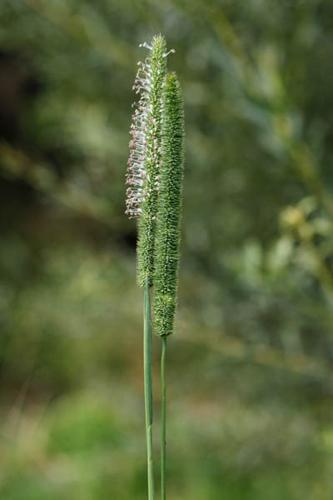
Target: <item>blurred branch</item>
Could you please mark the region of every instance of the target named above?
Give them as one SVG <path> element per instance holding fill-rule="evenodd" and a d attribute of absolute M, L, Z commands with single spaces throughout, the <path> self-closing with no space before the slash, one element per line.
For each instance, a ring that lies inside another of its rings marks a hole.
<path fill-rule="evenodd" d="M 246 363 L 251 363 L 271 369 L 276 369 L 286 371 L 292 374 L 300 375 L 306 377 L 312 377 L 325 379 L 333 387 L 333 370 L 321 359 L 317 359 L 301 354 L 287 354 L 274 348 L 262 345 L 249 345 L 244 341 L 226 336 L 220 332 L 212 331 L 205 331 L 205 334 L 201 336 L 197 335 L 193 336 L 193 332 L 186 324 L 186 330 L 184 327 L 182 338 L 177 341 L 183 342 L 192 343 L 203 348 L 205 347 L 221 356 Z"/>
<path fill-rule="evenodd" d="M 111 29 L 101 29 L 104 24 L 104 19 L 98 14 L 96 9 L 90 9 L 89 15 L 82 15 L 78 9 L 73 15 L 67 2 L 50 2 L 43 0 L 22 0 L 28 7 L 41 17 L 46 20 L 63 33 L 77 40 L 81 43 L 87 44 L 96 50 L 102 53 L 104 58 L 108 58 L 120 66 L 128 67 L 132 67 L 133 54 L 136 49 L 129 44 L 124 43 L 117 37 L 112 35 Z M 98 16 L 98 23 L 96 23 L 96 16 Z"/>
<path fill-rule="evenodd" d="M 288 99 L 289 95 L 285 86 L 279 65 L 275 64 L 265 67 L 264 62 L 262 68 L 259 59 L 251 61 L 243 49 L 240 38 L 221 8 L 213 8 L 206 7 L 206 15 L 223 45 L 227 50 L 227 54 L 231 62 L 231 68 L 233 83 L 237 82 L 242 92 L 241 100 L 245 100 L 252 96 L 257 100 L 259 98 L 262 102 L 266 103 L 265 110 L 270 128 L 265 127 L 265 133 L 270 133 L 274 139 L 278 139 L 280 145 L 289 159 L 295 171 L 305 186 L 323 205 L 332 216 L 333 214 L 333 196 L 326 188 L 320 176 L 320 171 L 313 153 L 308 146 L 298 135 L 291 123 L 293 115 L 299 115 L 290 105 Z M 273 82 L 268 92 L 264 92 L 256 83 L 260 75 L 266 72 L 267 77 L 268 70 L 272 72 L 270 76 Z"/>
<path fill-rule="evenodd" d="M 122 218 L 115 214 L 110 217 L 110 208 L 105 204 L 105 200 L 101 197 L 80 188 L 72 182 L 60 182 L 55 173 L 45 164 L 31 160 L 24 152 L 14 149 L 9 145 L 5 143 L 0 143 L 0 167 L 2 174 L 8 177 L 20 179 L 46 195 L 56 203 L 65 207 L 78 215 L 94 219 L 100 223 L 112 227 L 116 224 L 122 224 Z"/>

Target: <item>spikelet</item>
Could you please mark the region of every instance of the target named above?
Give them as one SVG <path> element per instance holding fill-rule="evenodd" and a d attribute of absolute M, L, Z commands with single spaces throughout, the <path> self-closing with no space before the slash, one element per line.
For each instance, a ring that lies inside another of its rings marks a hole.
<path fill-rule="evenodd" d="M 155 290 L 154 305 L 155 331 L 160 336 L 172 334 L 175 313 L 177 288 L 180 238 L 180 229 L 182 202 L 183 167 L 184 161 L 184 123 L 183 100 L 180 85 L 175 73 L 167 74 L 165 86 L 163 104 L 162 143 L 162 152 L 160 178 L 155 247 L 155 263 L 154 286 Z"/>
<path fill-rule="evenodd" d="M 130 151 L 126 181 L 127 185 L 126 214 L 130 217 L 138 218 L 137 271 L 137 280 L 139 285 L 143 286 L 147 283 L 152 286 L 154 267 L 154 250 L 156 217 L 158 193 L 161 146 L 162 100 L 163 88 L 166 71 L 166 61 L 168 54 L 164 37 L 156 35 L 150 44 L 145 43 L 140 45 L 151 52 L 144 62 L 140 62 L 133 88 L 139 97 L 134 110 L 130 132 L 131 138 L 129 147 Z"/>

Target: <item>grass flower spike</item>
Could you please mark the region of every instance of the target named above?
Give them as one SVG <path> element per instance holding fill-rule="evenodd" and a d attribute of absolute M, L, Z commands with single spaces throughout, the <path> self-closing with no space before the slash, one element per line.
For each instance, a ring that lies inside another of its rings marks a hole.
<path fill-rule="evenodd" d="M 163 109 L 162 144 L 162 162 L 161 167 L 157 219 L 155 251 L 155 266 L 154 287 L 155 291 L 154 316 L 156 333 L 161 336 L 167 336 L 173 332 L 173 327 L 176 304 L 180 235 L 180 225 L 182 200 L 184 124 L 183 101 L 180 86 L 175 73 L 167 75 L 164 97 Z"/>
<path fill-rule="evenodd" d="M 145 43 L 140 46 L 148 49 L 150 53 L 144 62 L 140 62 L 133 88 L 139 97 L 132 119 L 131 130 L 130 153 L 128 162 L 127 185 L 127 206 L 126 213 L 131 217 L 138 218 L 138 245 L 137 249 L 138 271 L 138 282 L 139 286 L 152 285 L 154 266 L 154 253 L 155 231 L 158 191 L 158 179 L 160 166 L 161 144 L 162 96 L 166 67 L 167 52 L 165 39 L 160 35 L 153 37 L 151 45 Z"/>

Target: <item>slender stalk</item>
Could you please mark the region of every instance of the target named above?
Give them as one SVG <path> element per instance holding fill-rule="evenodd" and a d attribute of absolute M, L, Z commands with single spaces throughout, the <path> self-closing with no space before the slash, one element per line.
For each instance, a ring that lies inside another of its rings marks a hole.
<path fill-rule="evenodd" d="M 152 331 L 151 310 L 150 287 L 147 281 L 144 287 L 144 347 L 143 351 L 144 359 L 144 388 L 145 410 L 146 439 L 147 447 L 147 468 L 148 490 L 148 500 L 154 500 L 154 485 L 153 462 L 153 437 L 152 433 L 153 417 L 153 402 L 152 379 Z"/>
<path fill-rule="evenodd" d="M 161 458 L 160 462 L 161 488 L 161 500 L 166 500 L 166 433 L 166 420 L 167 402 L 166 379 L 166 362 L 167 340 L 167 336 L 165 335 L 161 337 L 162 344 L 161 349 L 160 372 L 161 394 L 161 425 L 160 448 Z"/>

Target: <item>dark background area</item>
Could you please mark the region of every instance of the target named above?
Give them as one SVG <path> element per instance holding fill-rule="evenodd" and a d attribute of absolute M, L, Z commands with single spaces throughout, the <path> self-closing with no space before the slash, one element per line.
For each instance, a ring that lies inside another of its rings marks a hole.
<path fill-rule="evenodd" d="M 144 418 L 142 376 L 142 292 L 135 283 L 136 225 L 124 216 L 125 180 L 133 83 L 137 61 L 147 55 L 138 45 L 161 31 L 176 53 L 169 58 L 169 68 L 177 71 L 184 89 L 186 122 L 186 164 L 183 235 L 178 314 L 168 362 L 169 403 L 168 484 L 170 500 L 332 500 L 333 463 L 333 341 L 333 223 L 332 167 L 333 145 L 333 3 L 329 0 L 162 0 L 158 2 L 127 0 L 0 0 L 0 16 L 0 498 L 4 500 L 130 500 L 146 498 Z M 159 343 L 156 338 L 155 369 L 158 376 Z M 156 382 L 156 418 L 159 422 L 158 386 Z"/>

